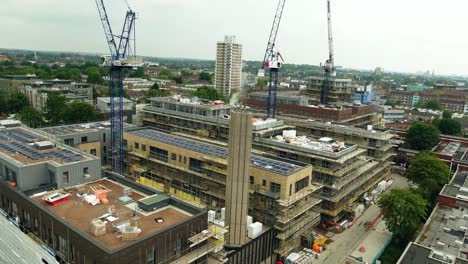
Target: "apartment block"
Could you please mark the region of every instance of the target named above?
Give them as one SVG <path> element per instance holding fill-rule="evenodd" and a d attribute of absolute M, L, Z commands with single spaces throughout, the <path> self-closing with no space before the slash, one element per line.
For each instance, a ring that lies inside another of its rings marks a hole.
<path fill-rule="evenodd" d="M 216 90 L 228 98 L 233 92 L 241 90 L 242 55 L 242 45 L 237 43 L 236 44 L 235 36 L 226 36 L 224 40 L 217 43 L 216 59 L 215 72 L 215 86 Z"/>
<path fill-rule="evenodd" d="M 354 99 L 354 92 L 355 88 L 352 83 L 352 79 L 340 79 L 332 77 L 331 79 L 329 92 L 328 99 L 329 104 L 335 104 L 345 102 L 352 102 Z M 308 85 L 306 89 L 302 91 L 302 95 L 306 95 L 310 98 L 309 100 L 309 104 L 320 104 L 320 95 L 324 85 L 325 77 L 311 77 L 309 81 Z"/>
<path fill-rule="evenodd" d="M 54 140 L 39 132 L 25 127 L 12 127 L 8 128 L 0 129 L 0 178 L 11 183 L 17 190 L 25 192 L 37 189 L 44 189 L 63 188 L 85 182 L 96 180 L 100 177 L 101 163 L 99 158 L 76 150 L 68 146 L 54 142 Z"/>
<path fill-rule="evenodd" d="M 193 203 L 214 210 L 219 210 L 225 207 L 226 195 L 227 163 L 227 149 L 225 144 L 208 141 L 196 140 L 178 135 L 161 132 L 147 128 L 130 129 L 123 135 L 128 149 L 128 159 L 130 170 L 130 175 L 137 180 L 160 190 L 164 190 Z M 321 201 L 313 195 L 322 186 L 311 183 L 312 165 L 280 158 L 263 156 L 259 153 L 253 152 L 250 162 L 249 175 L 249 213 L 255 220 L 270 226 L 274 226 L 277 231 L 277 239 L 275 251 L 279 256 L 284 256 L 296 248 L 301 247 L 301 237 L 311 238 L 313 234 L 312 229 L 320 220 L 317 206 Z"/>
<path fill-rule="evenodd" d="M 320 184 L 324 187 L 317 193 L 317 197 L 323 200 L 321 204 L 321 213 L 323 221 L 337 222 L 345 217 L 350 216 L 358 205 L 357 201 L 360 198 L 380 181 L 388 176 L 390 172 L 390 161 L 381 161 L 375 158 L 367 156 L 367 150 L 356 145 L 326 137 L 316 138 L 312 136 L 302 136 L 296 135 L 297 130 L 286 130 L 281 134 L 268 138 L 261 138 L 257 145 L 257 149 L 270 153 L 280 157 L 294 160 L 313 165 L 312 182 Z"/>
<path fill-rule="evenodd" d="M 66 101 L 71 102 L 86 102 L 93 105 L 93 91 L 92 87 L 88 84 L 82 83 L 76 83 L 72 81 L 62 80 L 52 80 L 44 82 L 43 81 L 29 82 L 23 84 L 19 87 L 19 91 L 25 95 L 28 99 L 32 107 L 39 111 L 43 111 L 46 103 L 47 99 L 49 93 L 57 93 L 65 97 Z"/>

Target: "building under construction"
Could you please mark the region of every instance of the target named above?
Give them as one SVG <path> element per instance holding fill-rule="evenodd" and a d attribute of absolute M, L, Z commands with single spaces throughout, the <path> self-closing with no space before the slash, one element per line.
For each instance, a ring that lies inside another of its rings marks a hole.
<path fill-rule="evenodd" d="M 336 222 L 348 215 L 352 215 L 358 205 L 358 200 L 367 192 L 379 182 L 389 175 L 391 162 L 387 161 L 381 161 L 374 157 L 367 156 L 367 150 L 355 144 L 346 143 L 342 141 L 336 141 L 328 137 L 316 138 L 308 136 L 297 136 L 295 130 L 289 130 L 270 138 L 261 138 L 257 148 L 263 151 L 273 153 L 278 156 L 306 163 L 313 165 L 312 181 L 324 186 L 317 194 L 318 198 L 323 199 L 321 206 L 322 220 L 329 222 Z"/>
<path fill-rule="evenodd" d="M 351 79 L 339 79 L 334 77 L 330 77 L 330 86 L 328 92 L 328 104 L 335 104 L 345 102 L 352 102 L 354 98 L 354 89 Z M 319 104 L 322 102 L 320 100 L 321 92 L 324 86 L 325 77 L 311 77 L 309 81 L 308 86 L 302 93 L 308 96 L 310 104 Z"/>
<path fill-rule="evenodd" d="M 370 126 L 366 129 L 356 127 L 352 127 L 326 123 L 322 122 L 309 122 L 294 120 L 286 120 L 287 123 L 294 127 L 303 134 L 312 135 L 318 137 L 330 137 L 336 140 L 342 141 L 355 144 L 367 150 L 367 156 L 374 158 L 374 159 L 382 162 L 387 161 L 392 162 L 395 155 L 395 145 L 393 141 L 397 136 L 389 129 L 384 129 L 374 128 Z"/>
<path fill-rule="evenodd" d="M 229 134 L 229 115 L 231 107 L 221 102 L 216 102 L 203 101 L 185 98 L 161 97 L 159 98 L 150 98 L 150 105 L 143 108 L 143 124 L 163 130 L 174 132 L 179 132 L 201 136 L 227 142 Z M 283 121 L 271 119 L 267 121 L 258 120 L 253 126 L 254 139 L 266 134 L 271 134 L 274 130 L 286 128 Z"/>
<path fill-rule="evenodd" d="M 142 183 L 170 193 L 194 204 L 218 211 L 225 206 L 227 163 L 227 149 L 225 144 L 200 140 L 162 132 L 147 128 L 129 129 L 124 135 L 125 143 L 128 150 L 128 158 L 131 176 Z M 313 194 L 322 186 L 312 183 L 311 179 L 312 171 L 312 166 L 302 162 L 273 157 L 266 157 L 254 151 L 251 158 L 249 172 L 249 213 L 255 220 L 276 228 L 277 232 L 275 247 L 275 252 L 280 256 L 285 256 L 294 249 L 305 245 L 310 246 L 313 240 L 312 229 L 320 220 L 319 208 L 320 200 Z"/>

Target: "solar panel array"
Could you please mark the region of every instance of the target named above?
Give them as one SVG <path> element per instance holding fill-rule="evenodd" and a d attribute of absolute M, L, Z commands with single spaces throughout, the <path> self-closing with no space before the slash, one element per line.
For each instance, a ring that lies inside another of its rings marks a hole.
<path fill-rule="evenodd" d="M 227 148 L 212 145 L 168 134 L 149 129 L 142 129 L 140 130 L 132 131 L 128 133 L 157 141 L 178 147 L 216 157 L 226 159 L 228 155 Z M 284 175 L 289 175 L 302 167 L 300 166 L 280 161 L 265 158 L 260 156 L 252 155 L 251 163 L 256 167 Z"/>
<path fill-rule="evenodd" d="M 49 151 L 40 151 L 30 146 L 29 144 L 36 141 L 44 141 L 48 139 L 34 134 L 29 134 L 25 132 L 20 129 L 9 129 L 4 133 L 0 134 L 0 149 L 5 152 L 15 155 L 19 153 L 30 158 L 34 160 L 40 160 L 49 158 L 53 158 L 58 159 L 65 163 L 75 162 L 80 160 L 84 157 L 79 154 L 66 149 L 57 150 Z"/>

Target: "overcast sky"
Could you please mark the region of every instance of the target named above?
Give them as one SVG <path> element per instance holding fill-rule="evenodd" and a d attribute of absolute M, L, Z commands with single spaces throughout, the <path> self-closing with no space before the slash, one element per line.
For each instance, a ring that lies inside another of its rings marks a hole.
<path fill-rule="evenodd" d="M 468 75 L 468 0 L 332 0 L 332 18 L 336 65 L 361 69 L 373 69 L 380 66 L 389 71 L 407 71 L 414 72 L 434 69 L 436 74 L 459 74 Z M 137 51 L 140 55 L 187 58 L 214 59 L 216 42 L 223 39 L 225 35 L 236 35 L 238 42 L 243 44 L 243 59 L 248 60 L 262 60 L 277 3 L 277 0 L 127 0 L 138 15 L 137 28 Z M 107 47 L 94 0 L 0 0 L 0 47 L 5 48 L 66 51 L 77 51 L 107 53 Z M 286 62 L 317 65 L 325 60 L 328 55 L 326 13 L 326 0 L 287 0 L 276 46 L 284 56 Z M 121 31 L 126 8 L 125 0 L 105 0 L 114 31 Z"/>

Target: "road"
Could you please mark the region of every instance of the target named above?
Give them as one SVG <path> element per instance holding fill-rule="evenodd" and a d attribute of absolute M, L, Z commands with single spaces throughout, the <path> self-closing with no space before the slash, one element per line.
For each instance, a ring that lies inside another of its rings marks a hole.
<path fill-rule="evenodd" d="M 377 205 L 370 205 L 361 216 L 354 225 L 343 232 L 344 233 L 336 234 L 332 237 L 333 242 L 327 246 L 325 251 L 321 253 L 320 259 L 314 261 L 314 264 L 320 264 L 341 263 L 359 244 L 366 237 L 369 232 L 364 223 L 372 220 L 378 215 L 380 210 Z M 394 183 L 389 189 L 398 188 L 408 188 L 408 184 L 406 178 L 395 174 L 390 175 L 394 179 Z"/>

